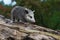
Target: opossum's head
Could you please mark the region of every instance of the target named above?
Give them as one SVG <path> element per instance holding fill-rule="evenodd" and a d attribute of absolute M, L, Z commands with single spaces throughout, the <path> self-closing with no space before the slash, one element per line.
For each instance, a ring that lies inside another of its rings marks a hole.
<path fill-rule="evenodd" d="M 25 17 L 28 22 L 30 22 L 35 23 L 34 12 L 34 11 L 27 9 L 25 11 L 26 13 L 26 17 Z"/>

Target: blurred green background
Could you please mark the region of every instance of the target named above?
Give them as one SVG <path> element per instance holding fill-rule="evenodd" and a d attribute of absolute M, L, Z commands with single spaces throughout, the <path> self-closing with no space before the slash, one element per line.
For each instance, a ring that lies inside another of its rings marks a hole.
<path fill-rule="evenodd" d="M 60 30 L 60 0 L 13 0 L 16 1 L 16 5 L 13 6 L 9 5 L 4 5 L 4 3 L 2 2 L 0 2 L 0 14 L 4 15 L 5 17 L 10 18 L 11 14 L 10 13 L 12 8 L 17 5 L 26 7 L 32 10 L 35 10 L 35 15 L 36 23 L 35 24 L 45 27 L 50 28 L 56 30 Z M 13 1 L 12 0 L 12 2 L 13 2 Z"/>

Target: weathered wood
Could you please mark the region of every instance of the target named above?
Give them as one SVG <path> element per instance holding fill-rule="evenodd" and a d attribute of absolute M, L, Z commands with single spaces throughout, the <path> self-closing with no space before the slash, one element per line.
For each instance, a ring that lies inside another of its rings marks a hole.
<path fill-rule="evenodd" d="M 39 26 L 31 24 L 25 24 L 19 23 L 21 24 L 17 23 L 12 24 L 8 23 L 5 23 L 4 20 L 0 20 L 0 40 L 60 40 L 60 33 L 59 35 L 56 31 L 55 33 L 55 30 L 50 29 Z M 49 34 L 49 32 L 50 32 L 50 33 Z"/>

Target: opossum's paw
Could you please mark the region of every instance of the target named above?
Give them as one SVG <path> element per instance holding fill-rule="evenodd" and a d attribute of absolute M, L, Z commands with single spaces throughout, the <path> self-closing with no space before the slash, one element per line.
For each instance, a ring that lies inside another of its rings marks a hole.
<path fill-rule="evenodd" d="M 25 23 L 21 20 L 17 21 L 17 23 L 23 24 Z"/>
<path fill-rule="evenodd" d="M 23 22 L 19 22 L 17 23 L 24 24 L 24 22 Z"/>

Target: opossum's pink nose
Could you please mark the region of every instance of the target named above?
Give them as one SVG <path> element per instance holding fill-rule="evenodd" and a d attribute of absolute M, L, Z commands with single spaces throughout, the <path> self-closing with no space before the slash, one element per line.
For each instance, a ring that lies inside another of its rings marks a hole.
<path fill-rule="evenodd" d="M 34 21 L 35 23 L 35 20 Z"/>
<path fill-rule="evenodd" d="M 31 21 L 34 23 L 35 23 L 35 20 Z"/>
<path fill-rule="evenodd" d="M 32 21 L 32 23 L 35 23 L 35 21 Z"/>

